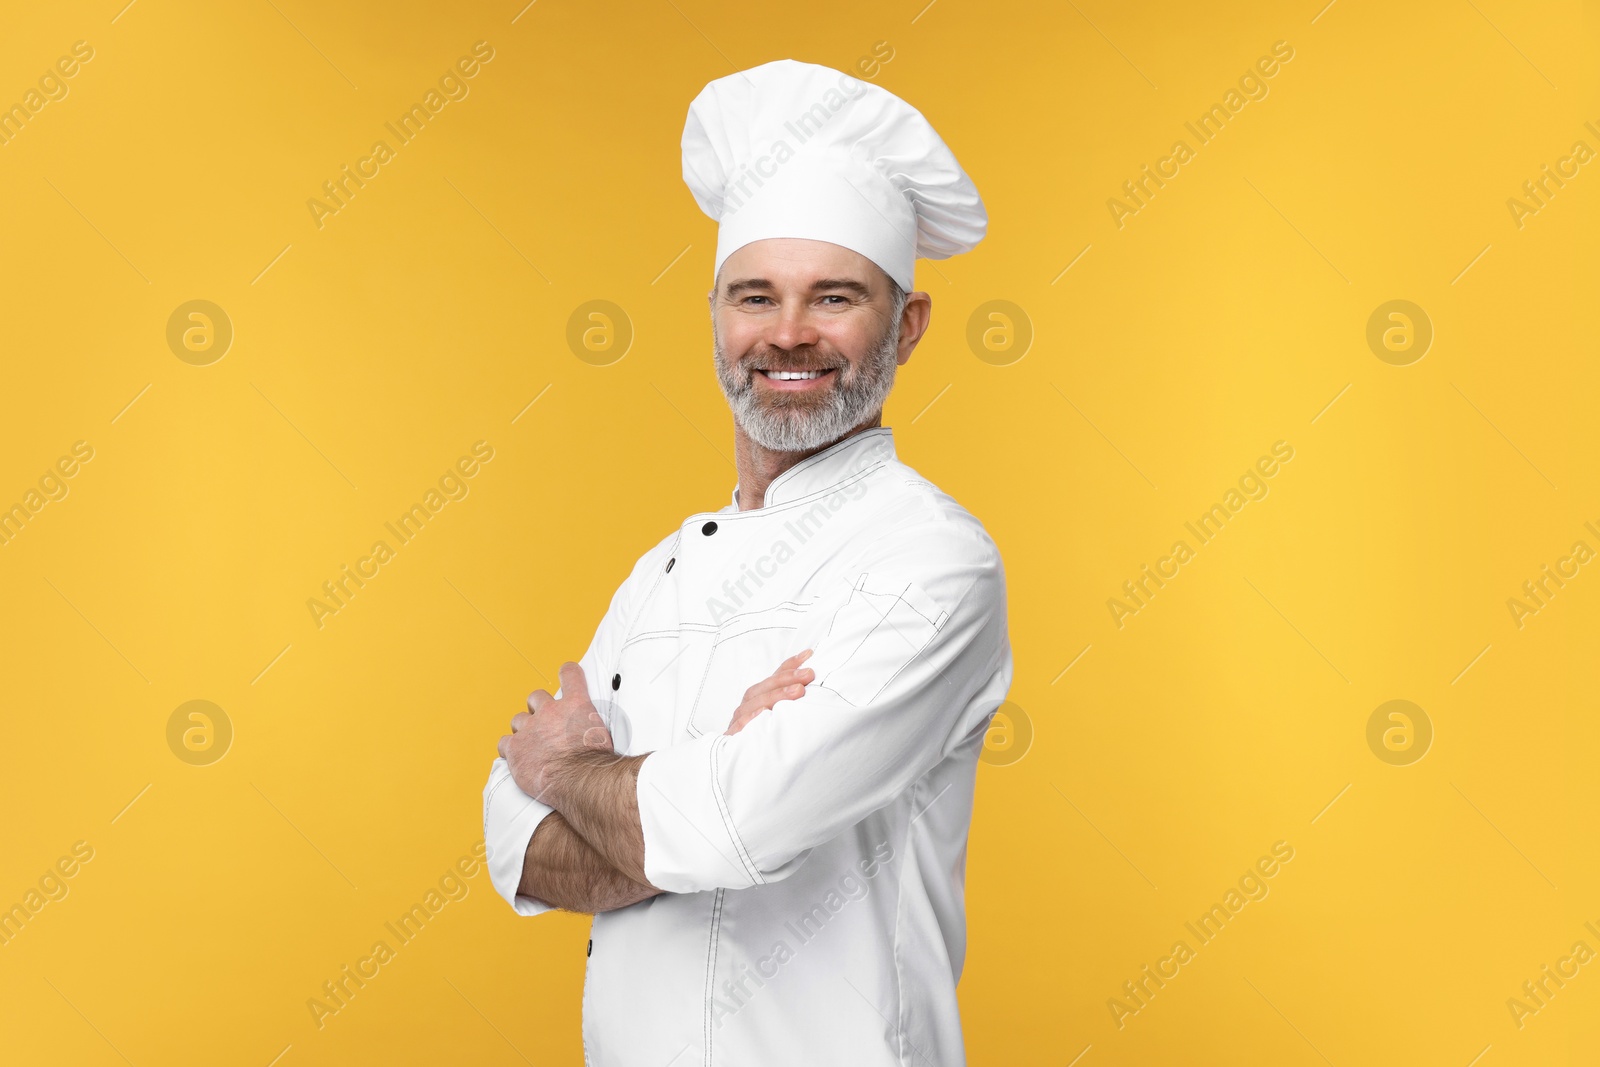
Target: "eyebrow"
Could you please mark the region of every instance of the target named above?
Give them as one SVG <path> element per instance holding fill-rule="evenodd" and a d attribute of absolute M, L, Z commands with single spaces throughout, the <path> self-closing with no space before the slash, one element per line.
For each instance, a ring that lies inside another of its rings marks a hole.
<path fill-rule="evenodd" d="M 852 293 L 864 299 L 869 298 L 871 294 L 866 285 L 852 279 L 822 279 L 812 284 L 810 288 L 812 292 L 818 292 L 842 290 Z M 762 278 L 749 278 L 731 282 L 724 288 L 724 298 L 730 299 L 746 292 L 757 291 L 772 291 L 777 288 L 769 280 Z"/>

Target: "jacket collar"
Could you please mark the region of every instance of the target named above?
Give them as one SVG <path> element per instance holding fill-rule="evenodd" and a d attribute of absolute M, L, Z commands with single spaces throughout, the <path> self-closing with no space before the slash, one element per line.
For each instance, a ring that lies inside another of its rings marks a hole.
<path fill-rule="evenodd" d="M 863 473 L 896 458 L 892 429 L 888 427 L 875 427 L 852 435 L 801 461 L 774 479 L 766 489 L 763 507 L 787 503 L 835 488 Z M 739 513 L 739 489 L 737 484 L 732 491 L 731 512 Z"/>

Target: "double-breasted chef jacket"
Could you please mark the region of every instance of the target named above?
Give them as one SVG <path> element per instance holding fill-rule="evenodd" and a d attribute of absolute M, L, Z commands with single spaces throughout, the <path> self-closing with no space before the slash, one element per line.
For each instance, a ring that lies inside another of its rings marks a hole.
<path fill-rule="evenodd" d="M 965 1062 L 956 991 L 965 953 L 964 866 L 978 759 L 990 720 L 1013 676 L 1002 565 L 996 546 L 975 517 L 897 458 L 890 428 L 864 430 L 804 460 L 771 482 L 761 509 L 738 510 L 738 491 L 721 511 L 694 514 L 641 558 L 616 593 L 580 665 L 621 754 L 647 753 L 636 782 L 646 877 L 664 894 L 593 917 L 582 1003 L 585 1062 L 591 1067 L 818 1067 L 951 1067 Z M 548 807 L 520 791 L 503 759 L 495 759 L 483 794 L 488 866 L 496 890 L 523 916 L 550 908 L 517 892 L 526 846 Z M 780 701 L 732 736 L 724 733 L 746 690 L 807 647 L 815 677 L 799 699 Z"/>

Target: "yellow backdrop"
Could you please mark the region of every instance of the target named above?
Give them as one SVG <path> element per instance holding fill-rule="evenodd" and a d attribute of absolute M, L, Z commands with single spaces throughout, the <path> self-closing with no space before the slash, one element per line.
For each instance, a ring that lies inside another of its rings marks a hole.
<path fill-rule="evenodd" d="M 91 1064 L 577 1063 L 586 918 L 514 919 L 478 863 L 481 785 L 507 719 L 585 643 L 631 562 L 686 514 L 724 504 L 734 481 L 729 415 L 713 378 L 705 304 L 715 232 L 680 182 L 679 136 L 688 102 L 708 79 L 783 56 L 847 68 L 912 100 L 949 141 L 987 199 L 992 233 L 973 255 L 917 267 L 936 313 L 886 412 L 903 456 L 984 520 L 1006 556 L 1017 680 L 982 765 L 967 871 L 970 953 L 960 991 L 973 1063 L 1586 1065 L 1600 1059 L 1600 904 L 1595 641 L 1600 629 L 1596 304 L 1600 129 L 1597 4 L 1320 2 L 1227 5 L 923 1 L 766 6 L 691 0 L 434 5 L 100 1 L 10 6 L 0 47 L 0 171 L 5 221 L 0 597 L 5 607 L 0 1059 Z M 392 950 L 354 995 L 326 993 L 382 941 Z M 399 938 L 391 924 L 420 903 L 429 921 Z"/>

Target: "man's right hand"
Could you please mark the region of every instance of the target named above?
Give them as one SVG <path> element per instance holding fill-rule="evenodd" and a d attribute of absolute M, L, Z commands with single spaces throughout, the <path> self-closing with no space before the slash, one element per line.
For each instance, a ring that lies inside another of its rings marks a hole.
<path fill-rule="evenodd" d="M 785 660 L 773 675 L 751 687 L 746 693 L 725 733 L 729 735 L 735 734 L 763 711 L 770 709 L 777 701 L 798 699 L 803 696 L 806 684 L 815 679 L 814 670 L 799 666 L 811 656 L 813 650 L 807 649 Z"/>
<path fill-rule="evenodd" d="M 561 807 L 555 791 L 563 762 L 575 752 L 613 752 L 613 743 L 610 733 L 590 698 L 581 665 L 569 661 L 559 668 L 562 697 L 558 699 L 543 689 L 537 690 L 527 698 L 527 710 L 511 719 L 513 734 L 499 738 L 498 752 L 505 759 L 516 783 L 525 794 L 557 808 Z"/>

